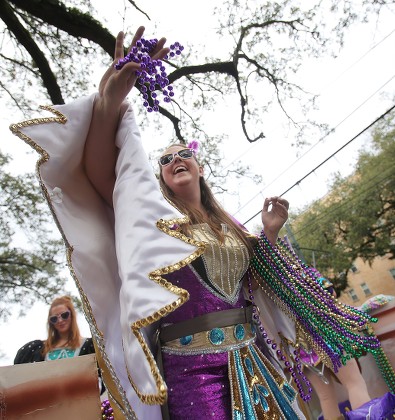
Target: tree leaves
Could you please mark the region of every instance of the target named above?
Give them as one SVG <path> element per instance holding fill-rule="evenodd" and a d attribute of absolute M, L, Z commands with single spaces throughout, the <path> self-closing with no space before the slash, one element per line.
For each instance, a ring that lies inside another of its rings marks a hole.
<path fill-rule="evenodd" d="M 336 52 L 348 27 L 357 21 L 366 21 L 394 1 L 370 2 L 328 0 L 304 5 L 292 0 L 277 2 L 260 2 L 249 0 L 244 2 L 224 1 L 217 9 L 219 33 L 222 37 L 217 57 L 205 58 L 189 46 L 181 63 L 170 64 L 174 71 L 169 74 L 170 83 L 177 83 L 178 96 L 171 107 L 159 108 L 162 117 L 171 121 L 178 139 L 183 142 L 187 136 L 183 131 L 186 125 L 185 121 L 196 122 L 208 106 L 214 107 L 226 96 L 235 94 L 240 105 L 240 124 L 245 137 L 250 143 L 264 137 L 265 129 L 261 122 L 262 117 L 270 108 L 280 110 L 297 132 L 297 143 L 303 143 L 302 131 L 316 123 L 305 119 L 306 112 L 310 109 L 314 95 L 305 91 L 292 76 L 302 64 L 305 58 L 316 57 Z M 18 93 L 10 87 L 11 74 L 17 74 L 19 83 L 25 86 L 31 82 L 31 75 L 35 80 L 34 86 L 43 95 L 42 104 L 46 95 L 56 105 L 92 91 L 91 66 L 105 61 L 110 65 L 113 55 L 115 38 L 102 22 L 93 16 L 92 2 L 74 0 L 75 7 L 69 7 L 61 1 L 45 0 L 0 0 L 0 16 L 5 26 L 0 27 L 6 47 L 0 57 L 2 72 L 2 87 L 15 104 L 25 111 L 29 104 L 24 87 Z M 140 14 L 147 16 L 133 1 L 124 8 L 136 8 Z M 37 95 L 30 99 L 37 101 Z"/>
<path fill-rule="evenodd" d="M 65 249 L 61 239 L 55 237 L 51 227 L 48 222 L 50 215 L 40 191 L 35 176 L 31 174 L 14 176 L 7 172 L 6 168 L 9 158 L 0 152 L 0 295 L 0 318 L 5 319 L 11 312 L 12 304 L 18 303 L 23 311 L 29 308 L 37 298 L 48 302 L 63 289 L 66 279 L 60 274 L 65 265 L 60 258 L 61 252 Z"/>
<path fill-rule="evenodd" d="M 395 258 L 395 248 L 393 242 L 395 231 L 395 123 L 393 116 L 379 123 L 372 135 L 372 142 L 370 147 L 360 152 L 356 169 L 351 176 L 344 178 L 336 175 L 330 187 L 330 191 L 326 197 L 314 203 L 306 210 L 300 214 L 291 216 L 291 223 L 296 245 L 302 252 L 307 264 L 313 264 L 313 254 L 317 268 L 336 283 L 341 281 L 350 268 L 354 260 L 359 257 L 371 264 L 376 257 L 390 254 L 390 258 Z M 343 287 L 347 285 L 342 281 Z"/>

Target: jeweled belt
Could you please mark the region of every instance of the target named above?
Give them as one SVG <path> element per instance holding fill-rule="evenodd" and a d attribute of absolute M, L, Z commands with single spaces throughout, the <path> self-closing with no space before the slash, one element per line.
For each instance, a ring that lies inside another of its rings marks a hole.
<path fill-rule="evenodd" d="M 162 351 L 167 352 L 185 353 L 189 354 L 207 352 L 215 352 L 226 351 L 230 349 L 245 345 L 255 339 L 255 330 L 251 323 L 252 319 L 252 310 L 253 306 L 250 305 L 244 308 L 238 308 L 220 311 L 207 314 L 175 324 L 162 327 L 159 336 L 162 347 Z"/>
<path fill-rule="evenodd" d="M 206 335 L 212 346 L 211 352 L 222 351 L 223 346 L 220 344 L 222 337 L 227 338 L 227 331 L 232 329 L 233 333 L 233 338 L 244 345 L 250 341 L 254 340 L 255 335 L 253 330 L 252 321 L 252 313 L 253 305 L 248 305 L 247 307 L 213 312 L 178 323 L 161 327 L 159 334 L 159 342 L 157 348 L 157 357 L 156 359 L 159 370 L 163 377 L 163 370 L 162 351 L 171 351 L 189 354 L 196 352 L 203 353 L 199 348 L 193 350 L 194 335 L 197 340 L 194 342 L 199 342 L 199 337 Z M 170 420 L 167 402 L 161 406 L 162 416 L 163 420 Z M 177 350 L 178 346 L 188 350 L 187 351 Z M 210 336 L 213 342 L 218 344 L 212 344 L 210 340 Z M 254 336 L 250 339 L 245 339 L 250 336 Z M 244 338 L 241 338 L 244 332 Z M 237 347 L 237 344 L 232 345 Z M 174 347 L 169 346 L 174 345 Z"/>

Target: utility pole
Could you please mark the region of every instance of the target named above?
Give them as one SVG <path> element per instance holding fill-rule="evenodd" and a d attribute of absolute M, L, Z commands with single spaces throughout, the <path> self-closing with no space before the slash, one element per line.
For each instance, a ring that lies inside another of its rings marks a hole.
<path fill-rule="evenodd" d="M 291 227 L 289 223 L 288 223 L 284 225 L 287 233 L 288 239 L 289 237 L 288 241 L 291 246 L 299 257 L 302 262 L 306 263 L 303 253 L 296 240 L 292 231 Z"/>

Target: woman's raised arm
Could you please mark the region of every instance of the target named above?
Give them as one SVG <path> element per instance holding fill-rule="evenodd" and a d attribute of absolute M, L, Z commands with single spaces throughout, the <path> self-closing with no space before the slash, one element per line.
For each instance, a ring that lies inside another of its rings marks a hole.
<path fill-rule="evenodd" d="M 136 71 L 140 69 L 140 63 L 130 62 L 126 63 L 120 70 L 116 70 L 114 66 L 124 55 L 124 35 L 122 31 L 117 36 L 113 63 L 103 76 L 99 86 L 99 94 L 94 105 L 92 119 L 85 146 L 84 157 L 84 165 L 88 177 L 97 191 L 108 204 L 112 207 L 112 197 L 115 180 L 115 167 L 117 156 L 117 149 L 115 143 L 115 138 L 119 122 L 127 108 L 126 98 L 136 82 L 137 78 Z M 163 47 L 167 39 L 161 38 L 152 54 L 154 59 L 161 59 L 168 53 L 169 49 Z M 139 27 L 134 36 L 131 47 L 142 37 L 145 27 Z"/>

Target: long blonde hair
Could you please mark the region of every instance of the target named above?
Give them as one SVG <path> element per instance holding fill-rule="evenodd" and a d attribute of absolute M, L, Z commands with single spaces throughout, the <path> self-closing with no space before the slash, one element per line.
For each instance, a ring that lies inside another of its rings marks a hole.
<path fill-rule="evenodd" d="M 201 202 L 208 215 L 208 220 L 204 217 L 202 213 L 195 209 L 189 207 L 187 203 L 177 197 L 171 189 L 166 184 L 163 178 L 162 169 L 160 166 L 159 182 L 163 195 L 182 213 L 190 217 L 190 224 L 181 226 L 181 230 L 185 233 L 190 233 L 189 226 L 196 224 L 207 223 L 220 241 L 224 242 L 224 234 L 222 228 L 222 224 L 226 224 L 235 234 L 243 244 L 245 244 L 250 254 L 252 253 L 252 246 L 247 233 L 221 206 L 214 196 L 204 177 L 200 177 L 199 181 L 201 196 Z M 171 144 L 168 148 L 175 146 L 186 147 L 184 144 Z M 195 155 L 194 156 L 195 160 L 199 163 Z"/>
<path fill-rule="evenodd" d="M 50 306 L 48 313 L 47 327 L 48 333 L 48 337 L 44 343 L 43 354 L 44 356 L 55 348 L 55 343 L 59 340 L 60 336 L 58 331 L 57 331 L 52 323 L 50 323 L 49 319 L 52 308 L 59 305 L 65 305 L 70 312 L 71 322 L 68 337 L 67 348 L 77 349 L 80 345 L 80 337 L 81 339 L 79 328 L 77 322 L 77 318 L 75 309 L 72 300 L 70 296 L 61 296 L 53 300 Z"/>

